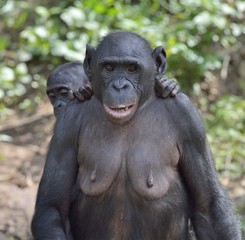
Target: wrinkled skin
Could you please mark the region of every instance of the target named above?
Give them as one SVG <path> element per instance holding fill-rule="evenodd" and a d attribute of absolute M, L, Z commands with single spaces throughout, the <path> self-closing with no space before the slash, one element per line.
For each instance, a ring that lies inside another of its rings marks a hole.
<path fill-rule="evenodd" d="M 152 50 L 146 40 L 135 34 L 127 32 L 114 32 L 104 38 L 96 49 L 88 45 L 84 65 L 84 69 L 92 85 L 95 96 L 81 105 L 73 101 L 57 121 L 48 153 L 44 170 L 38 191 L 35 212 L 32 223 L 32 232 L 35 239 L 67 239 L 66 222 L 70 220 L 70 232 L 75 240 L 127 240 L 189 240 L 188 224 L 190 218 L 198 240 L 240 240 L 241 236 L 237 219 L 234 213 L 231 201 L 219 183 L 212 156 L 207 140 L 202 120 L 198 112 L 186 95 L 179 93 L 173 98 L 156 98 L 154 90 L 155 80 L 165 71 L 166 55 L 162 46 Z"/>
<path fill-rule="evenodd" d="M 93 95 L 93 91 L 90 83 L 87 77 L 84 72 L 83 66 L 81 63 L 73 62 L 68 62 L 57 67 L 51 74 L 48 79 L 47 84 L 47 88 L 46 92 L 51 104 L 52 104 L 54 109 L 54 113 L 57 118 L 60 114 L 72 100 L 77 99 L 82 102 L 90 99 Z M 165 98 L 170 96 L 173 97 L 179 92 L 179 86 L 175 80 L 168 78 L 164 77 L 160 80 L 156 79 L 155 86 L 156 95 L 159 97 Z"/>

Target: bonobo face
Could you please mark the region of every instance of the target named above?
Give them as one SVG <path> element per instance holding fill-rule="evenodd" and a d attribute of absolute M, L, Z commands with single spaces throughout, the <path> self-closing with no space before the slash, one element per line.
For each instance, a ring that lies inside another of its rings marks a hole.
<path fill-rule="evenodd" d="M 70 89 L 65 85 L 53 85 L 52 88 L 47 88 L 47 90 L 46 92 L 50 102 L 53 106 L 54 110 L 54 114 L 56 118 L 58 118 L 61 112 L 64 111 L 64 110 L 68 103 L 74 99 L 73 95 Z"/>
<path fill-rule="evenodd" d="M 59 117 L 60 113 L 65 110 L 66 107 L 68 103 L 74 99 L 74 94 L 73 96 L 72 90 L 75 90 L 86 84 L 88 81 L 87 77 L 84 72 L 82 63 L 69 62 L 61 65 L 54 70 L 49 77 L 47 83 L 47 88 L 46 92 L 51 104 L 53 105 L 55 117 Z"/>
<path fill-rule="evenodd" d="M 135 58 L 127 56 L 119 57 L 114 56 L 107 58 L 101 58 L 98 64 L 101 74 L 101 78 L 103 85 L 104 90 L 103 91 L 102 100 L 104 108 L 109 120 L 116 123 L 123 123 L 129 120 L 134 114 L 138 108 L 143 87 L 139 82 L 140 75 L 142 70 L 140 62 Z"/>
<path fill-rule="evenodd" d="M 119 124 L 123 124 L 132 118 L 139 107 L 149 99 L 150 95 L 154 94 L 153 90 L 154 80 L 157 70 L 152 53 L 152 51 L 145 39 L 142 38 L 135 34 L 127 32 L 118 32 L 108 35 L 99 45 L 95 51 L 91 46 L 87 47 L 86 57 L 84 63 L 84 69 L 91 81 L 95 95 L 103 104 L 106 115 L 111 122 Z"/>

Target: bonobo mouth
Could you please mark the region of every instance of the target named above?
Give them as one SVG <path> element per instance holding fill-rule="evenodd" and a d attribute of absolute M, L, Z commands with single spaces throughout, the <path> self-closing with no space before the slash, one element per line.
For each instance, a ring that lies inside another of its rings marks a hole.
<path fill-rule="evenodd" d="M 126 121 L 130 119 L 131 117 L 135 112 L 137 108 L 137 104 L 131 104 L 123 105 L 125 104 L 122 104 L 114 106 L 110 106 L 104 105 L 104 107 L 105 111 L 109 118 L 109 119 L 114 120 L 115 120 L 121 123 Z"/>

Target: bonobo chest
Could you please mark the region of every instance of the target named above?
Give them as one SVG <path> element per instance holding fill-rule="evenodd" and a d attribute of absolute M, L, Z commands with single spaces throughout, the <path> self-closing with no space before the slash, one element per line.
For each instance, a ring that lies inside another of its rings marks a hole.
<path fill-rule="evenodd" d="M 81 130 L 78 156 L 79 166 L 79 172 L 78 179 L 81 189 L 86 195 L 95 196 L 103 193 L 115 184 L 126 184 L 131 186 L 134 191 L 146 198 L 158 198 L 164 196 L 167 192 L 171 181 L 175 181 L 177 171 L 175 171 L 178 162 L 179 156 L 176 144 L 174 131 L 169 126 L 163 116 L 155 112 L 154 109 L 139 113 L 129 122 L 121 126 L 108 123 L 106 119 L 100 118 L 93 118 L 93 121 L 87 122 Z"/>

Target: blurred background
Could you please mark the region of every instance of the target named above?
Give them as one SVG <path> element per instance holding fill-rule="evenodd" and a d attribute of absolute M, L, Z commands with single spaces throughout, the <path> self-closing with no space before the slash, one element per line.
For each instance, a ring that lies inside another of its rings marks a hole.
<path fill-rule="evenodd" d="M 102 0 L 98 1 L 90 0 L 77 1 L 71 0 L 64 1 L 56 0 L 1 0 L 0 5 L 0 188 L 0 239 L 30 239 L 29 224 L 32 215 L 36 192 L 54 122 L 53 113 L 45 93 L 47 77 L 54 68 L 67 61 L 83 61 L 86 43 L 91 43 L 95 46 L 102 37 L 111 30 L 119 29 L 135 31 L 149 40 L 153 48 L 159 45 L 165 45 L 168 57 L 168 65 L 167 76 L 176 78 L 183 91 L 190 96 L 204 117 L 208 136 L 221 182 L 233 198 L 244 229 L 245 229 L 245 71 L 245 2 L 241 0 L 148 0 L 141 1 L 133 0 Z"/>

